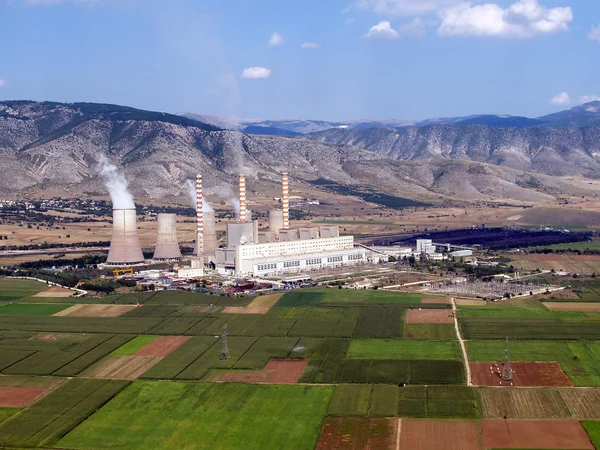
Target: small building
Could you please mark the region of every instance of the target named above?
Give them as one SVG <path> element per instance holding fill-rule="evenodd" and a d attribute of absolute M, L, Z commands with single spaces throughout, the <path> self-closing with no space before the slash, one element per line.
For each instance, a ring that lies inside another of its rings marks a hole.
<path fill-rule="evenodd" d="M 454 251 L 449 254 L 453 257 L 471 257 L 473 254 L 472 250 L 457 250 L 459 251 Z"/>

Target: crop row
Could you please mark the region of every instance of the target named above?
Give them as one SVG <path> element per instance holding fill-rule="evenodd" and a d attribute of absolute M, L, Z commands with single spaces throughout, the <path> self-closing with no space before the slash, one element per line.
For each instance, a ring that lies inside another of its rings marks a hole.
<path fill-rule="evenodd" d="M 1 423 L 0 428 L 1 444 L 25 446 L 47 446 L 51 445 L 83 421 L 127 386 L 127 382 L 118 381 L 73 379 L 64 384 L 31 406 Z"/>
<path fill-rule="evenodd" d="M 557 340 L 600 340 L 600 322 L 591 320 L 569 321 L 562 319 L 530 319 L 508 318 L 469 318 L 460 318 L 460 324 L 463 335 L 466 339 L 503 339 L 507 337 L 514 339 Z"/>
<path fill-rule="evenodd" d="M 342 384 L 337 386 L 329 406 L 328 414 L 334 416 L 369 417 L 391 417 L 395 416 L 408 417 L 468 418 L 479 418 L 479 404 L 476 389 L 459 386 L 418 386 L 400 387 L 392 385 Z"/>

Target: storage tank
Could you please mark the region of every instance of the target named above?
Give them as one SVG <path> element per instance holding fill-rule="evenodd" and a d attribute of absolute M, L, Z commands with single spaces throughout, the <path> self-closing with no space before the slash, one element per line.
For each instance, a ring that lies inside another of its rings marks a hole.
<path fill-rule="evenodd" d="M 113 209 L 113 223 L 111 243 L 106 264 L 113 265 L 129 265 L 143 263 L 144 259 L 137 231 L 136 213 L 136 209 Z"/>
<path fill-rule="evenodd" d="M 176 223 L 177 218 L 176 214 L 159 213 L 157 217 L 158 228 L 157 233 L 157 239 L 153 259 L 159 261 L 178 260 L 182 258 L 181 252 L 179 247 L 177 234 Z"/>

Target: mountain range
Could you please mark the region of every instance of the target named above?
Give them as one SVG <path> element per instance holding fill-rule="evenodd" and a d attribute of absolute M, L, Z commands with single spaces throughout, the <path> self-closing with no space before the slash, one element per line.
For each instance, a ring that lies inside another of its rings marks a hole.
<path fill-rule="evenodd" d="M 557 122 L 572 123 L 585 120 L 586 126 L 562 126 L 512 127 L 480 124 L 432 124 L 416 127 L 363 127 L 316 121 L 269 121 L 271 127 L 295 133 L 287 137 L 223 129 L 227 121 L 214 119 L 207 123 L 196 117 L 167 114 L 107 104 L 6 101 L 0 103 L 0 194 L 7 196 L 58 193 L 65 197 L 79 195 L 107 195 L 99 174 L 99 156 L 104 155 L 123 171 L 136 198 L 164 199 L 185 195 L 187 181 L 200 171 L 204 176 L 208 195 L 228 196 L 235 187 L 237 173 L 248 174 L 250 191 L 261 193 L 277 188 L 281 170 L 291 171 L 295 187 L 326 196 L 361 192 L 385 194 L 435 203 L 453 201 L 498 201 L 547 202 L 573 189 L 573 182 L 555 175 L 600 176 L 600 165 L 595 159 L 600 149 L 600 126 L 592 125 L 598 102 L 554 116 Z M 309 134 L 289 129 L 295 122 L 298 129 L 311 130 Z M 337 189 L 329 190 L 321 180 L 329 180 Z M 335 127 L 320 130 L 328 124 Z"/>

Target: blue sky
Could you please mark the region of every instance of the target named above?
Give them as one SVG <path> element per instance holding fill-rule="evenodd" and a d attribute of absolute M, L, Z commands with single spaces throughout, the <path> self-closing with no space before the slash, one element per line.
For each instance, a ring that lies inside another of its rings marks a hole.
<path fill-rule="evenodd" d="M 0 0 L 0 99 L 107 102 L 166 112 L 187 111 L 233 117 L 262 118 L 301 118 L 339 120 L 370 119 L 418 119 L 488 113 L 536 116 L 567 108 L 600 97 L 600 0 L 486 0 L 466 2 L 461 0 L 37 0 Z"/>

